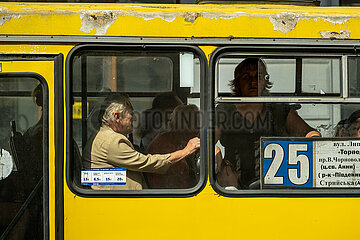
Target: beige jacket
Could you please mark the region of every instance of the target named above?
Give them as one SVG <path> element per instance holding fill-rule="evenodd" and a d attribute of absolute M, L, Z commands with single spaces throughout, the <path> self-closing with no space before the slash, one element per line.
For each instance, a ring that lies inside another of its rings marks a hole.
<path fill-rule="evenodd" d="M 110 185 L 92 186 L 93 189 L 100 190 L 140 190 L 147 187 L 142 172 L 165 173 L 171 165 L 167 159 L 171 156 L 167 154 L 144 155 L 136 151 L 131 143 L 124 135 L 114 132 L 111 128 L 106 126 L 107 127 L 101 127 L 98 133 L 94 137 L 90 138 L 85 147 L 83 158 L 83 167 L 87 169 L 92 168 L 126 168 L 126 185 Z"/>

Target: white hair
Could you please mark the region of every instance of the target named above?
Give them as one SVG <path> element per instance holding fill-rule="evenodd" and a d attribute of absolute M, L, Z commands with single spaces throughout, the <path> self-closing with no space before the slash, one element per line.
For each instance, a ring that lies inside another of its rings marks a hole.
<path fill-rule="evenodd" d="M 106 108 L 101 120 L 102 124 L 102 125 L 111 126 L 115 123 L 114 113 L 118 113 L 122 116 L 124 116 L 125 112 L 131 108 L 131 103 L 128 101 L 123 102 L 125 103 L 121 103 L 117 101 L 115 102 L 113 102 Z"/>

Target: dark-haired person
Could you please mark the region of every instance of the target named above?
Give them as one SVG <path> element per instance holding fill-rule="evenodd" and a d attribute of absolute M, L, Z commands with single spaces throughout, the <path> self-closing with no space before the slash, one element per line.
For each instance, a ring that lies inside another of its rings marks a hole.
<path fill-rule="evenodd" d="M 296 111 L 287 104 L 273 103 L 237 103 L 233 104 L 225 103 L 220 103 L 216 108 L 217 121 L 215 133 L 216 139 L 225 147 L 225 153 L 224 160 L 231 162 L 237 172 L 240 188 L 248 188 L 250 184 L 259 179 L 260 136 L 292 136 L 307 137 L 320 136 L 320 133 L 310 126 L 298 115 Z M 240 97 L 252 97 L 269 95 L 269 90 L 272 86 L 266 66 L 262 59 L 258 58 L 246 58 L 235 68 L 234 77 L 230 84 L 233 91 L 233 96 Z"/>
<path fill-rule="evenodd" d="M 337 124 L 336 128 L 335 137 L 360 137 L 360 110 L 357 110 L 350 115 L 348 119 L 342 120 Z"/>
<path fill-rule="evenodd" d="M 197 106 L 192 104 L 190 105 L 178 105 L 170 116 L 170 121 L 166 131 L 157 135 L 149 145 L 147 152 L 151 154 L 162 154 L 171 151 L 176 151 L 184 148 L 189 140 L 199 136 L 199 128 L 200 130 L 199 121 L 199 110 Z M 193 154 L 174 164 L 173 163 L 165 174 L 148 173 L 146 174 L 150 188 L 156 188 L 160 189 L 165 188 L 176 188 L 181 189 L 194 187 L 197 182 L 196 174 L 197 170 L 196 170 L 198 154 Z"/>
<path fill-rule="evenodd" d="M 180 98 L 173 92 L 163 92 L 156 95 L 152 103 L 152 107 L 146 110 L 142 113 L 140 130 L 141 140 L 140 147 L 145 151 L 148 147 L 151 141 L 160 133 L 165 131 L 169 120 L 170 115 L 176 106 L 183 104 Z"/>

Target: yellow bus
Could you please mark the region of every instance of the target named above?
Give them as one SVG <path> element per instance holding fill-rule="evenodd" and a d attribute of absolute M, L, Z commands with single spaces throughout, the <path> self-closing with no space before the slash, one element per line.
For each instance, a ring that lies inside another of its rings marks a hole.
<path fill-rule="evenodd" d="M 316 6 L 318 2 L 295 2 L 291 4 L 223 3 L 183 4 L 101 3 L 17 3 L 1 3 L 0 13 L 0 239 L 226 239 L 235 238 L 258 239 L 356 239 L 360 234 L 356 228 L 360 190 L 359 114 L 360 104 L 360 8 L 339 6 L 335 7 Z M 133 132 L 127 135 L 133 149 L 142 154 L 168 153 L 184 148 L 183 133 L 196 120 L 195 134 L 201 141 L 200 151 L 162 175 L 142 172 L 144 183 L 140 189 L 124 190 L 108 187 L 127 185 L 129 170 L 119 163 L 110 168 L 94 168 L 84 165 L 84 155 L 92 137 L 98 134 L 107 100 L 126 93 L 134 109 Z M 191 111 L 176 118 L 179 106 L 192 105 Z M 166 136 L 171 120 L 180 125 L 173 135 Z M 157 145 L 153 141 L 162 136 Z"/>

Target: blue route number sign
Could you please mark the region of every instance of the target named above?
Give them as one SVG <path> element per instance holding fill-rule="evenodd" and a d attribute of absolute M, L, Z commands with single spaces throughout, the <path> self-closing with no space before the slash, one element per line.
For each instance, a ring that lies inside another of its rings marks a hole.
<path fill-rule="evenodd" d="M 313 187 L 313 141 L 300 141 L 268 140 L 264 140 L 262 150 L 263 188 L 285 187 L 288 188 L 309 187 Z"/>

